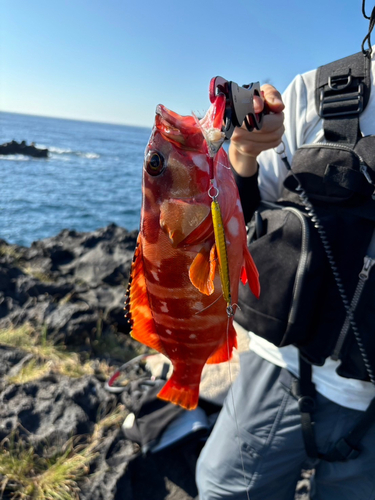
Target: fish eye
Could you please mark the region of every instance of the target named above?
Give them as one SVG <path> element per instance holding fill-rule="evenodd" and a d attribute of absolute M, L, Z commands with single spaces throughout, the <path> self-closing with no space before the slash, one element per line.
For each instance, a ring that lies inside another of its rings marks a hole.
<path fill-rule="evenodd" d="M 163 156 L 159 153 L 154 151 L 150 151 L 147 156 L 146 158 L 146 162 L 145 166 L 147 171 L 150 175 L 155 176 L 160 175 L 164 169 L 164 160 Z"/>

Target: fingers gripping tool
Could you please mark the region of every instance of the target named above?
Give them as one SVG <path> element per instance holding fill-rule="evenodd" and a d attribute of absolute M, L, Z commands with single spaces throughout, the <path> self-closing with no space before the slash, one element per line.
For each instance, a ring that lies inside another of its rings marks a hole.
<path fill-rule="evenodd" d="M 216 97 L 220 94 L 224 94 L 226 98 L 226 106 L 222 131 L 225 135 L 225 139 L 229 140 L 234 132 L 235 127 L 241 127 L 244 123 L 248 131 L 259 130 L 262 128 L 264 114 L 267 112 L 266 108 L 260 113 L 255 113 L 253 100 L 254 96 L 258 96 L 262 98 L 259 82 L 251 83 L 247 85 L 240 86 L 234 82 L 226 80 L 219 76 L 211 78 L 209 89 L 209 96 L 211 103 L 214 102 Z"/>

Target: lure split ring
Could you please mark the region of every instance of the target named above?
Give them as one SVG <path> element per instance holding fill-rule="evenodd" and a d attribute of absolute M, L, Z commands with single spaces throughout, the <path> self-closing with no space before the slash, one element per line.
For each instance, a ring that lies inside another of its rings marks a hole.
<path fill-rule="evenodd" d="M 219 189 L 214 185 L 212 183 L 208 191 L 208 193 L 209 197 L 213 200 L 216 200 L 219 194 Z M 212 194 L 211 191 L 213 189 L 215 190 L 215 194 Z"/>

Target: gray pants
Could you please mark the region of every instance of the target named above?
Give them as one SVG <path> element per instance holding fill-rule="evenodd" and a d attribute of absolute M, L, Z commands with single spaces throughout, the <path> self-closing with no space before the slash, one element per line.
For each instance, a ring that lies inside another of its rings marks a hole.
<path fill-rule="evenodd" d="M 251 500 L 294 500 L 295 490 L 302 468 L 315 468 L 315 475 L 312 481 L 311 498 L 315 500 L 375 500 L 375 424 L 361 441 L 362 452 L 357 459 L 331 463 L 322 460 L 313 462 L 308 459 L 304 447 L 297 401 L 291 392 L 292 377 L 289 372 L 268 362 L 251 352 L 246 352 L 241 357 L 241 367 L 240 374 L 228 395 L 213 431 L 201 453 L 197 467 L 197 481 L 200 500 L 247 500 L 246 488 Z M 342 437 L 346 435 L 364 413 L 339 406 L 317 393 L 317 408 L 314 414 L 316 442 L 320 452 L 325 453 Z"/>

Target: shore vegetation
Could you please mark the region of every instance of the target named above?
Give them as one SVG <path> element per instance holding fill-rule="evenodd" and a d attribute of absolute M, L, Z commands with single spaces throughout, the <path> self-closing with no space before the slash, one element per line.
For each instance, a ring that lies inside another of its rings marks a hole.
<path fill-rule="evenodd" d="M 108 430 L 120 427 L 127 413 L 123 404 L 108 408 L 101 408 L 98 414 L 96 423 L 90 435 L 76 436 L 59 446 L 52 447 L 47 443 L 43 446 L 35 446 L 29 442 L 16 431 L 6 438 L 0 444 L 0 499 L 9 498 L 16 500 L 77 500 L 79 496 L 79 482 L 91 476 L 90 467 L 98 454 L 98 450 Z M 64 345 L 54 345 L 47 337 L 45 327 L 38 330 L 25 323 L 23 326 L 0 329 L 0 344 L 21 349 L 28 353 L 18 372 L 7 378 L 4 382 L 14 384 L 25 384 L 53 373 L 77 378 L 87 375 L 99 375 L 106 378 L 111 374 L 112 369 L 107 363 L 91 360 L 83 362 L 77 353 L 68 351 Z"/>
<path fill-rule="evenodd" d="M 8 382 L 19 384 L 29 382 L 40 378 L 51 373 L 56 373 L 76 378 L 86 375 L 91 375 L 98 372 L 104 377 L 108 377 L 111 371 L 111 367 L 103 361 L 99 362 L 92 360 L 83 362 L 77 353 L 68 351 L 64 345 L 56 345 L 47 338 L 45 327 L 38 331 L 27 324 L 18 327 L 13 327 L 5 329 L 0 329 L 0 344 L 22 349 L 30 354 L 27 361 L 23 364 L 18 373 L 8 378 Z"/>

